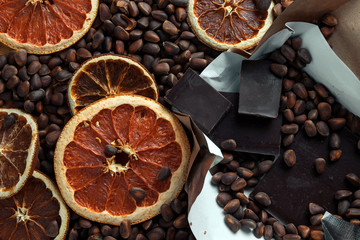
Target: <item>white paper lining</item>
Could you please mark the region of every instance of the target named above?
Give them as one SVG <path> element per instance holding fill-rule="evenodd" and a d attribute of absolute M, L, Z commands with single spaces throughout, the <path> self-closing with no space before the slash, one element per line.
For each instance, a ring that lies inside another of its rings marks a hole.
<path fill-rule="evenodd" d="M 307 73 L 317 82 L 324 84 L 343 106 L 359 117 L 360 115 L 360 81 L 350 69 L 336 55 L 329 46 L 320 31 L 317 25 L 300 22 L 290 22 L 286 24 L 287 28 L 275 34 L 268 39 L 250 58 L 252 60 L 262 59 L 269 53 L 277 49 L 291 36 L 301 36 L 302 40 L 302 47 L 306 48 L 311 52 L 312 62 L 303 69 Z M 245 58 L 235 53 L 225 52 L 218 56 L 212 63 L 208 65 L 200 75 L 206 81 L 218 91 L 231 92 L 238 92 L 240 80 L 241 63 Z"/>
<path fill-rule="evenodd" d="M 329 46 L 316 25 L 300 22 L 290 22 L 286 24 L 287 28 L 275 34 L 271 37 L 252 55 L 250 59 L 255 60 L 263 58 L 269 53 L 280 47 L 291 36 L 300 36 L 302 39 L 302 47 L 307 48 L 310 52 L 312 56 L 312 62 L 306 66 L 305 71 L 316 81 L 325 85 L 341 104 L 356 115 L 360 116 L 360 82 L 347 66 L 339 59 Z M 224 222 L 224 214 L 223 209 L 218 206 L 215 200 L 219 192 L 217 188 L 210 183 L 211 175 L 208 171 L 206 176 L 203 189 L 192 206 L 188 218 L 194 236 L 199 240 L 216 240 L 220 239 L 233 240 L 241 239 L 246 240 L 254 240 L 258 239 L 252 233 L 241 230 L 236 233 L 231 232 Z M 245 58 L 234 53 L 228 52 L 223 52 L 199 75 L 218 91 L 231 92 L 238 92 L 240 80 L 241 63 Z M 210 153 L 211 151 L 220 157 L 221 151 L 209 139 L 207 139 Z M 218 156 L 212 165 L 214 165 L 222 159 Z"/>

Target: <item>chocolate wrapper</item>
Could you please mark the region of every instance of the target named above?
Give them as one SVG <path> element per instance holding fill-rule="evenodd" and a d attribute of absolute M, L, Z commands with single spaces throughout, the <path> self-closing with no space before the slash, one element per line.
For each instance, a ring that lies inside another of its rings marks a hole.
<path fill-rule="evenodd" d="M 349 110 L 360 117 L 360 95 L 358 95 L 360 87 L 360 81 L 356 76 L 331 49 L 322 35 L 318 27 L 312 24 L 300 22 L 289 22 L 284 26 L 288 27 L 273 35 L 257 49 L 249 59 L 257 60 L 265 57 L 269 53 L 278 48 L 291 36 L 301 36 L 303 40 L 302 47 L 306 48 L 310 51 L 313 61 L 303 69 L 316 81 L 324 84 L 337 99 L 341 103 Z M 204 79 L 218 91 L 231 92 L 237 92 L 239 88 L 239 84 L 241 67 L 241 63 L 245 58 L 230 52 L 224 52 L 209 65 L 200 75 Z"/>
<path fill-rule="evenodd" d="M 343 220 L 339 218 L 334 216 L 328 212 L 326 212 L 321 220 L 326 240 L 353 240 L 360 239 L 360 227 Z"/>
<path fill-rule="evenodd" d="M 174 112 L 176 116 L 185 128 L 189 137 L 189 140 L 192 147 L 191 152 L 188 174 L 188 179 L 185 185 L 185 190 L 188 194 L 189 203 L 188 207 L 189 211 L 192 205 L 192 204 L 200 193 L 203 187 L 204 180 L 209 168 L 215 165 L 222 160 L 222 155 L 220 149 L 205 136 L 188 115 L 178 112 Z"/>
<path fill-rule="evenodd" d="M 346 3 L 343 7 L 339 8 L 335 13 L 339 19 L 339 23 L 332 39 L 337 40 L 338 28 L 342 34 L 342 39 L 347 38 L 342 42 L 334 42 L 334 52 L 341 52 L 345 42 L 351 45 L 350 49 L 356 49 L 357 42 L 352 40 L 352 36 L 356 30 L 349 31 L 341 30 L 348 25 L 346 21 L 353 22 L 346 14 L 346 9 L 358 8 L 355 12 L 360 10 L 360 2 L 334 1 L 321 1 L 299 0 L 294 3 L 276 20 L 252 55 L 246 52 L 233 49 L 229 52 L 224 52 L 209 65 L 200 75 L 218 91 L 229 92 L 237 92 L 239 88 L 241 65 L 242 60 L 249 56 L 249 59 L 262 59 L 267 54 L 278 48 L 291 36 L 300 36 L 303 40 L 303 47 L 308 48 L 313 58 L 313 62 L 304 69 L 315 81 L 323 83 L 336 97 L 338 101 L 355 114 L 360 116 L 360 109 L 358 105 L 360 99 L 357 95 L 360 89 L 359 75 L 360 71 L 358 71 L 360 59 L 356 56 L 360 51 L 352 51 L 350 59 L 355 59 L 354 63 L 350 60 L 346 61 L 347 56 L 343 57 L 347 65 L 333 52 L 319 30 L 317 26 L 302 22 L 290 22 L 285 25 L 287 21 L 292 20 L 312 22 L 313 19 L 317 19 L 325 13 L 329 12 Z M 225 239 L 229 240 L 236 239 L 258 239 L 250 232 L 239 231 L 235 234 L 228 229 L 224 222 L 224 212 L 216 203 L 215 199 L 219 190 L 210 183 L 211 175 L 208 171 L 204 181 L 202 191 L 197 197 L 191 196 L 195 201 L 190 210 L 188 219 L 194 235 L 197 239 Z M 358 28 L 357 34 L 360 34 L 360 26 L 357 22 L 353 24 L 351 29 Z M 338 235 L 343 234 L 343 229 L 339 229 Z M 203 175 L 204 170 L 199 170 Z M 234 54 L 236 52 L 242 56 Z"/>

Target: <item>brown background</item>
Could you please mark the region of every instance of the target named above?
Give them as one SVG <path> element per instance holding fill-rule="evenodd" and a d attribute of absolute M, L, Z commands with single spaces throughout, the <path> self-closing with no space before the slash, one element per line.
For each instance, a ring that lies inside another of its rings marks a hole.
<path fill-rule="evenodd" d="M 360 22 L 358 21 L 360 18 L 360 1 L 354 0 L 297 0 L 287 8 L 274 22 L 259 44 L 260 46 L 270 36 L 284 28 L 284 23 L 291 21 L 300 21 L 311 22 L 315 19 L 319 19 L 324 13 L 332 12 L 338 19 L 339 24 L 337 25 L 334 33 L 329 39 L 333 46 L 334 51 L 355 74 L 360 80 Z"/>
<path fill-rule="evenodd" d="M 337 28 L 330 40 L 332 42 L 334 51 L 356 75 L 360 80 L 360 20 L 360 1 L 356 0 L 352 0 L 334 12 L 334 13 L 339 19 L 339 23 Z"/>

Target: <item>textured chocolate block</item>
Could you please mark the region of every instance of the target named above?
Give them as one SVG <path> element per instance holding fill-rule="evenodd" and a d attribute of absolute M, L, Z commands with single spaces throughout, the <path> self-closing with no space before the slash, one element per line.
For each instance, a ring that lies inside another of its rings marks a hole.
<path fill-rule="evenodd" d="M 204 133 L 209 134 L 211 131 L 222 118 L 226 112 L 230 109 L 231 103 L 206 82 L 195 72 L 191 69 L 188 69 L 179 81 L 165 97 L 165 100 L 173 106 L 182 112 L 190 115 L 192 119 Z"/>
<path fill-rule="evenodd" d="M 239 97 L 239 105 L 238 112 L 241 114 L 271 118 L 276 118 L 278 115 L 279 104 L 282 84 L 282 80 L 270 72 L 270 65 L 272 62 L 268 60 L 246 60 L 242 62 Z"/>
<path fill-rule="evenodd" d="M 228 139 L 234 139 L 237 144 L 236 151 L 261 154 L 266 155 L 271 155 L 275 156 L 279 154 L 280 149 L 281 137 L 280 129 L 282 124 L 282 118 L 280 114 L 276 119 L 262 118 L 238 114 L 238 105 L 239 93 L 229 93 L 221 92 L 233 105 L 221 122 L 217 125 L 209 136 L 212 141 L 219 146 L 222 141 Z"/>
<path fill-rule="evenodd" d="M 345 179 L 346 174 L 353 173 L 359 175 L 360 171 L 360 153 L 356 146 L 358 140 L 349 130 L 345 129 L 338 132 L 341 139 L 341 144 L 342 156 L 337 162 L 330 162 L 329 157 L 329 138 L 318 137 L 312 138 L 308 138 L 303 128 L 295 138 L 294 143 L 289 147 L 295 151 L 296 157 L 296 164 L 291 168 L 287 167 L 283 160 L 282 155 L 278 158 L 273 166 L 267 174 L 259 183 L 249 197 L 253 199 L 257 192 L 264 192 L 268 194 L 272 202 L 270 206 L 265 209 L 275 217 L 284 223 L 292 222 L 296 225 L 305 224 L 309 224 L 310 215 L 308 209 L 308 204 L 311 202 L 318 204 L 331 213 L 336 214 L 337 210 L 337 205 L 334 199 L 334 194 L 337 190 L 346 189 L 350 189 L 350 185 Z M 325 171 L 322 175 L 317 174 L 314 165 L 315 159 L 321 157 L 326 159 L 326 164 Z"/>

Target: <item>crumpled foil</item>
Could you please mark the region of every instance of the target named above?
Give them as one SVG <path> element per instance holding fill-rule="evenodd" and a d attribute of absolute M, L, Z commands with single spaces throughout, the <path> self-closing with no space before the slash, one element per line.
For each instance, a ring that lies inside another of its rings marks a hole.
<path fill-rule="evenodd" d="M 328 212 L 326 212 L 323 217 L 321 221 L 322 221 L 322 225 L 326 240 L 359 240 L 360 238 L 360 227 L 339 218 L 333 215 Z"/>

